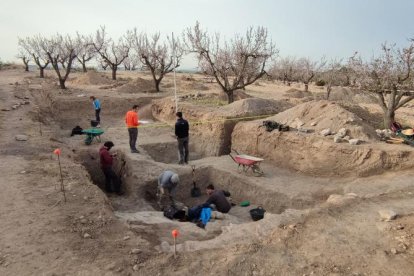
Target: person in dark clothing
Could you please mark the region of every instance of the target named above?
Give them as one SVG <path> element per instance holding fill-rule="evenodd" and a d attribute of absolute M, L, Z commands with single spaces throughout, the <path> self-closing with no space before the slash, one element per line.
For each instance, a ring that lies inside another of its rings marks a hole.
<path fill-rule="evenodd" d="M 205 203 L 203 204 L 192 207 L 188 210 L 188 220 L 195 222 L 199 222 L 200 215 L 203 208 L 209 208 L 214 209 L 222 213 L 228 213 L 231 208 L 231 204 L 225 197 L 230 196 L 229 192 L 221 190 L 215 190 L 214 185 L 211 184 L 206 187 L 206 192 L 209 197 Z M 202 225 L 196 224 L 201 227 Z"/>
<path fill-rule="evenodd" d="M 123 193 L 121 193 L 120 180 L 118 176 L 117 176 L 112 167 L 113 165 L 113 160 L 115 156 L 116 158 L 116 153 L 112 154 L 108 151 L 114 146 L 113 142 L 109 141 L 108 141 L 104 143 L 104 144 L 100 149 L 99 151 L 101 168 L 105 176 L 105 189 L 108 193 L 115 192 L 120 195 Z"/>
<path fill-rule="evenodd" d="M 177 119 L 175 126 L 175 135 L 177 139 L 178 143 L 179 159 L 179 164 L 188 164 L 189 151 L 188 147 L 189 143 L 189 125 L 187 120 L 183 119 L 183 115 L 181 111 L 176 113 Z"/>
<path fill-rule="evenodd" d="M 207 195 L 209 195 L 209 197 L 206 202 L 202 205 L 203 208 L 208 207 L 215 207 L 216 210 L 222 213 L 227 213 L 229 212 L 231 208 L 231 204 L 230 203 L 226 198 L 226 194 L 227 193 L 222 190 L 215 190 L 215 186 L 211 184 L 207 186 L 206 191 Z"/>

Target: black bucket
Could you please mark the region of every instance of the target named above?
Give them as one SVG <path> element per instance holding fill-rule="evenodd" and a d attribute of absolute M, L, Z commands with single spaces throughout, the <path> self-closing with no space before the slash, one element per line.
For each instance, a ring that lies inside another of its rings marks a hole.
<path fill-rule="evenodd" d="M 91 126 L 93 127 L 97 127 L 99 125 L 99 121 L 93 120 L 91 120 Z"/>
<path fill-rule="evenodd" d="M 252 209 L 249 211 L 251 216 L 254 221 L 256 221 L 260 220 L 264 218 L 264 213 L 267 211 L 263 209 L 263 208 L 259 206 L 259 207 Z"/>

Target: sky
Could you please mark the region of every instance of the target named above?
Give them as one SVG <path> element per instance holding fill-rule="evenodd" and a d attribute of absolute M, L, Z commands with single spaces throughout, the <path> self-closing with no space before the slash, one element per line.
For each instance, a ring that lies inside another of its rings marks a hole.
<path fill-rule="evenodd" d="M 396 43 L 397 47 L 406 47 L 409 43 L 408 38 L 414 38 L 414 18 L 412 14 L 414 7 L 414 1 L 406 0 L 268 0 L 134 0 L 0 0 L 0 59 L 4 61 L 15 61 L 17 52 L 17 38 L 40 34 L 46 36 L 58 33 L 74 35 L 77 31 L 83 34 L 91 34 L 104 24 L 110 36 L 116 38 L 133 28 L 150 33 L 158 31 L 165 35 L 180 35 L 185 28 L 193 26 L 197 21 L 210 32 L 218 32 L 226 38 L 232 38 L 236 33 L 244 34 L 249 26 L 262 26 L 266 27 L 281 56 L 307 57 L 317 60 L 324 56 L 328 59 L 333 58 L 347 58 L 357 51 L 364 57 L 368 58 L 378 53 L 382 42 Z M 182 69 L 193 69 L 197 64 L 192 57 L 186 57 L 182 64 Z"/>

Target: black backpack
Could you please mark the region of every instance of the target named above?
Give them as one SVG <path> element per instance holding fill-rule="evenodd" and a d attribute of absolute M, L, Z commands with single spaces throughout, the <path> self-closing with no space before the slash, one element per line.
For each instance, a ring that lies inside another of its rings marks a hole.
<path fill-rule="evenodd" d="M 82 131 L 83 130 L 80 126 L 76 126 L 76 127 L 72 129 L 71 137 L 72 136 L 77 135 L 81 135 L 83 134 Z"/>
<path fill-rule="evenodd" d="M 175 207 L 171 205 L 165 209 L 163 213 L 165 217 L 166 217 L 172 220 L 174 219 L 178 219 L 180 220 L 185 218 L 185 212 L 184 210 L 180 210 Z"/>

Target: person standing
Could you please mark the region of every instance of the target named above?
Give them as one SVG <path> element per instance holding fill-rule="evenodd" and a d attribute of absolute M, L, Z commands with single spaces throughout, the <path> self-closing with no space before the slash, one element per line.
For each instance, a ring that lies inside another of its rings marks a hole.
<path fill-rule="evenodd" d="M 95 112 L 96 121 L 97 121 L 99 125 L 100 123 L 100 119 L 101 105 L 100 100 L 93 96 L 90 97 L 90 98 L 92 102 Z"/>
<path fill-rule="evenodd" d="M 183 116 L 182 112 L 177 112 L 176 114 L 177 120 L 175 126 L 175 135 L 177 139 L 178 143 L 179 159 L 179 164 L 188 164 L 189 150 L 188 148 L 189 144 L 189 126 L 188 121 L 183 118 Z"/>
<path fill-rule="evenodd" d="M 168 170 L 166 170 L 159 175 L 158 180 L 158 186 L 157 193 L 158 203 L 161 209 L 163 209 L 169 205 L 164 203 L 164 199 L 167 195 L 166 196 L 166 191 L 168 191 L 168 197 L 171 202 L 170 204 L 174 205 L 175 203 L 176 188 L 179 182 L 179 178 L 178 174 L 172 171 Z"/>
<path fill-rule="evenodd" d="M 122 194 L 121 191 L 121 183 L 119 178 L 114 171 L 112 167 L 113 165 L 113 160 L 115 156 L 116 158 L 116 153 L 112 154 L 109 152 L 114 145 L 112 141 L 108 141 L 104 143 L 104 144 L 100 149 L 99 151 L 101 168 L 105 176 L 105 189 L 107 193 L 115 192 L 120 195 Z"/>
<path fill-rule="evenodd" d="M 132 153 L 139 153 L 139 152 L 136 147 L 136 144 L 138 136 L 138 128 L 139 124 L 138 111 L 138 105 L 134 105 L 131 110 L 126 113 L 125 120 L 128 129 L 129 137 L 129 141 L 130 149 Z"/>

